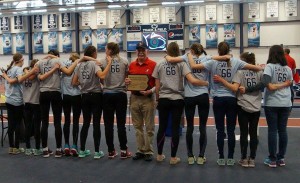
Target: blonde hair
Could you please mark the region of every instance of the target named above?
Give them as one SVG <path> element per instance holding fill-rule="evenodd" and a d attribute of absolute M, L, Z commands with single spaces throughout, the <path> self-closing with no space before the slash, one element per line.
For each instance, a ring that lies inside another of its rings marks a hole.
<path fill-rule="evenodd" d="M 78 59 L 80 58 L 79 54 L 75 52 L 74 52 L 70 54 L 69 60 L 73 60 L 71 61 L 73 62 Z"/>

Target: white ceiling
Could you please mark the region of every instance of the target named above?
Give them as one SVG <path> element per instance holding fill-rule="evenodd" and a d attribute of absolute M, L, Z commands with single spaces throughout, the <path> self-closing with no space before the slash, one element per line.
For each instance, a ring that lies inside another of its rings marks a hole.
<path fill-rule="evenodd" d="M 133 8 L 128 5 L 136 4 L 147 3 L 147 6 L 161 6 L 163 2 L 169 2 L 173 3 L 176 2 L 180 2 L 175 6 L 184 6 L 189 4 L 184 3 L 184 0 L 17 0 L 0 0 L 0 15 L 5 16 L 11 16 L 14 14 L 25 15 L 49 12 L 60 12 L 58 11 L 73 12 L 90 11 L 93 9 L 99 9 L 108 8 L 109 5 L 120 5 L 122 9 Z M 258 2 L 265 2 L 268 0 L 255 0 L 257 1 L 251 0 L 202 0 L 204 3 L 191 3 L 194 4 L 221 3 L 237 3 Z M 48 11 L 40 11 L 45 9 Z M 273 1 L 269 0 L 267 1 Z"/>

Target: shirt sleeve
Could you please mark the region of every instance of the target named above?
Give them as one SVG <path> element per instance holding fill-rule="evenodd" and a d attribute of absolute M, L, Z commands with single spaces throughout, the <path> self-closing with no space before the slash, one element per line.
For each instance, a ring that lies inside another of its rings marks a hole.
<path fill-rule="evenodd" d="M 23 75 L 23 71 L 21 67 L 17 69 L 16 75 L 17 77 Z"/>
<path fill-rule="evenodd" d="M 188 64 L 184 62 L 183 64 L 182 62 L 182 75 L 185 76 L 190 73 L 191 73 L 191 72 L 190 68 L 186 65 Z"/>
<path fill-rule="evenodd" d="M 152 74 L 152 78 L 153 77 L 157 79 L 159 76 L 158 69 L 160 64 L 156 64 L 156 65 Z"/>
<path fill-rule="evenodd" d="M 98 71 L 102 71 L 102 70 L 98 64 L 97 66 L 95 62 L 93 62 L 95 69 L 95 73 L 96 75 Z"/>
<path fill-rule="evenodd" d="M 272 69 L 270 65 L 268 64 L 267 64 L 264 70 L 264 75 L 272 76 Z"/>
<path fill-rule="evenodd" d="M 242 80 L 241 73 L 242 75 L 241 71 L 238 71 L 234 76 L 232 80 L 232 82 L 236 83 L 241 84 Z"/>
<path fill-rule="evenodd" d="M 238 66 L 238 70 L 242 69 L 248 64 L 246 62 L 241 60 L 237 59 Z"/>
<path fill-rule="evenodd" d="M 203 63 L 204 66 L 206 70 L 211 71 L 214 63 L 215 61 L 214 60 L 210 60 L 208 61 Z"/>

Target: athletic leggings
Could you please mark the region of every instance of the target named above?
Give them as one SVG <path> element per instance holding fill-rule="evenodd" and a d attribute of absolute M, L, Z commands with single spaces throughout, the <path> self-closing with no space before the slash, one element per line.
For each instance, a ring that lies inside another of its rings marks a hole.
<path fill-rule="evenodd" d="M 199 157 L 204 157 L 206 147 L 207 143 L 207 138 L 206 127 L 209 111 L 209 97 L 207 93 L 193 97 L 185 97 L 185 111 L 187 123 L 186 142 L 187 148 L 187 152 L 189 157 L 193 157 L 194 156 L 193 151 L 193 140 L 194 122 L 194 118 L 196 106 L 198 107 L 199 121 L 200 122 L 199 127 L 200 134 L 199 141 L 200 149 L 199 153 Z"/>
<path fill-rule="evenodd" d="M 24 110 L 25 131 L 25 136 L 26 148 L 29 149 L 31 148 L 30 139 L 30 138 L 32 134 L 32 129 L 34 130 L 35 146 L 36 149 L 40 149 L 41 129 L 41 116 L 40 105 L 38 104 L 25 103 Z"/>
<path fill-rule="evenodd" d="M 56 147 L 61 149 L 62 145 L 62 135 L 61 120 L 62 106 L 62 102 L 61 93 L 57 91 L 47 91 L 45 92 L 40 92 L 40 105 L 41 109 L 42 127 L 41 131 L 42 143 L 42 147 L 45 148 L 49 145 L 47 144 L 48 136 L 49 117 L 50 103 L 52 108 L 54 119 L 55 134 L 56 142 Z"/>
<path fill-rule="evenodd" d="M 84 151 L 85 149 L 86 141 L 91 120 L 91 119 L 93 115 L 93 136 L 94 140 L 95 152 L 99 152 L 100 141 L 101 137 L 100 123 L 102 111 L 102 93 L 84 93 L 86 94 L 82 94 L 82 104 L 83 120 L 83 124 L 80 135 L 80 143 L 81 145 L 80 150 Z"/>
<path fill-rule="evenodd" d="M 108 148 L 108 152 L 113 152 L 111 151 L 115 150 L 114 145 L 114 115 L 116 112 L 117 127 L 118 131 L 118 137 L 120 144 L 120 149 L 123 150 L 127 150 L 127 137 L 125 124 L 126 124 L 127 101 L 127 94 L 125 93 L 105 93 L 103 96 L 103 115 L 105 127 L 105 131 L 106 141 Z"/>
<path fill-rule="evenodd" d="M 71 109 L 73 113 L 73 133 L 72 131 L 73 139 L 73 144 L 77 146 L 79 129 L 79 120 L 81 112 L 81 95 L 72 96 L 70 95 L 63 95 L 63 109 L 64 113 L 65 121 L 63 128 L 64 136 L 65 140 L 65 144 L 66 144 L 70 145 L 69 140 L 70 131 L 71 115 Z"/>
<path fill-rule="evenodd" d="M 163 151 L 163 149 L 165 138 L 165 134 L 168 124 L 169 113 L 171 115 L 172 123 L 172 129 L 171 150 L 171 157 L 176 157 L 179 141 L 179 129 L 182 116 L 182 114 L 184 106 L 184 100 L 181 99 L 177 100 L 172 100 L 165 98 L 160 98 L 158 103 L 159 119 L 159 127 L 157 135 L 157 144 L 158 154 L 161 155 Z"/>
<path fill-rule="evenodd" d="M 225 115 L 226 117 L 226 124 L 228 140 L 228 157 L 229 159 L 233 159 L 234 154 L 235 142 L 235 130 L 237 114 L 237 99 L 233 97 L 214 97 L 213 100 L 213 109 L 214 113 L 217 132 L 217 143 L 219 154 L 219 158 L 224 158 L 224 140 L 226 136 L 225 131 Z"/>
<path fill-rule="evenodd" d="M 257 146 L 258 144 L 257 131 L 258 123 L 260 115 L 260 111 L 256 112 L 250 113 L 244 110 L 243 110 L 241 106 L 238 106 L 238 120 L 240 128 L 240 139 L 241 153 L 241 157 L 242 159 L 246 159 L 247 158 L 248 138 L 248 133 L 250 136 L 250 158 L 255 159 L 256 155 Z"/>
<path fill-rule="evenodd" d="M 20 138 L 20 127 L 22 120 L 23 115 L 23 111 L 24 105 L 16 106 L 6 103 L 8 119 L 8 130 L 9 146 L 12 148 L 19 148 Z"/>

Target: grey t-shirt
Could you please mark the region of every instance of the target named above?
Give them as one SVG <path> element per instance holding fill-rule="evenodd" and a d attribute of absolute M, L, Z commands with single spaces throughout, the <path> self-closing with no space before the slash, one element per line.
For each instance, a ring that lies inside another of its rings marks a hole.
<path fill-rule="evenodd" d="M 187 74 L 191 73 L 191 70 L 190 70 L 185 62 L 175 63 L 170 63 L 165 60 L 158 63 L 155 68 L 152 75 L 155 78 L 160 80 L 160 83 L 159 98 L 167 98 L 171 100 L 183 99 L 184 95 L 183 79 Z"/>
<path fill-rule="evenodd" d="M 105 78 L 103 84 L 103 92 L 106 93 L 125 92 L 126 92 L 125 78 L 128 72 L 128 63 L 127 59 L 120 57 L 115 57 L 112 61 L 109 72 Z M 100 62 L 104 68 L 107 66 L 107 62 L 106 59 L 102 59 Z"/>
<path fill-rule="evenodd" d="M 185 97 L 191 97 L 198 96 L 205 93 L 208 93 L 208 86 L 197 86 L 193 85 L 189 82 L 188 82 L 185 77 L 184 84 L 185 88 L 184 89 L 184 93 Z M 192 73 L 194 77 L 205 81 L 208 81 L 209 72 L 205 69 L 192 69 Z M 194 57 L 195 62 L 196 64 L 205 63 L 209 59 L 211 58 L 204 55 L 203 54 L 200 58 Z M 190 69 L 190 67 L 187 54 L 186 54 L 182 56 L 182 59 L 186 62 L 189 67 Z"/>
<path fill-rule="evenodd" d="M 23 104 L 23 89 L 21 84 L 19 83 L 9 84 L 6 80 L 5 83 L 5 89 L 6 103 L 16 106 L 24 105 Z M 23 74 L 22 68 L 18 66 L 14 66 L 7 72 L 7 76 L 12 79 L 16 78 L 21 75 Z"/>
<path fill-rule="evenodd" d="M 242 94 L 238 92 L 237 96 L 238 102 L 237 102 L 240 107 L 244 110 L 251 113 L 256 112 L 261 110 L 261 106 L 262 94 L 260 90 L 258 91 L 251 92 L 243 94 Z M 245 88 L 253 86 L 261 82 L 263 76 L 263 72 L 261 71 L 257 72 L 249 70 L 239 70 L 235 75 L 232 81 L 232 82 L 239 83 L 240 85 L 245 87 Z"/>
<path fill-rule="evenodd" d="M 40 90 L 41 92 L 50 91 L 61 91 L 60 71 L 60 70 L 59 69 L 56 71 L 50 76 L 44 80 L 42 81 L 40 81 Z M 50 71 L 54 66 L 57 63 L 61 65 L 63 65 L 62 64 L 59 58 L 54 58 L 56 59 L 51 59 L 47 61 L 45 60 L 38 62 L 39 69 L 41 74 L 45 74 L 45 73 Z"/>
<path fill-rule="evenodd" d="M 291 94 L 290 87 L 286 87 L 279 90 L 271 91 L 266 88 L 265 87 L 264 104 L 265 106 L 276 107 L 288 107 L 292 106 L 291 99 Z M 282 66 L 279 64 L 267 64 L 264 70 L 264 73 L 272 78 L 271 83 L 274 84 L 285 82 L 287 80 L 291 80 L 291 82 L 293 78 L 291 69 L 287 66 Z"/>
<path fill-rule="evenodd" d="M 218 75 L 222 77 L 231 84 L 232 80 L 232 79 L 236 72 L 241 69 L 244 68 L 247 63 L 238 59 L 234 58 L 231 58 L 230 63 L 231 61 L 231 67 L 228 67 L 227 62 L 225 61 L 217 61 L 211 60 L 207 62 L 203 63 L 205 68 L 211 73 L 210 81 L 211 91 L 213 97 L 223 97 L 227 96 L 232 97 L 236 97 L 236 94 L 221 83 L 217 82 L 214 82 L 213 77 L 214 75 Z"/>
<path fill-rule="evenodd" d="M 74 86 L 71 84 L 72 80 L 73 77 L 75 72 L 73 72 L 72 75 L 69 76 L 63 73 L 62 72 L 61 80 L 62 94 L 73 96 L 79 95 L 81 94 L 80 90 L 78 86 Z M 69 68 L 72 64 L 73 62 L 70 60 L 66 60 L 62 62 L 62 67 L 64 67 Z"/>
<path fill-rule="evenodd" d="M 37 77 L 32 80 L 27 79 L 22 83 L 23 85 L 23 95 L 24 103 L 37 104 L 39 104 L 40 90 L 39 92 L 40 84 L 40 83 Z"/>
<path fill-rule="evenodd" d="M 88 62 L 83 62 L 78 65 L 75 70 L 76 75 L 77 74 L 80 84 L 81 93 L 87 93 L 91 92 L 96 93 L 102 92 L 100 81 L 100 80 L 96 74 L 101 69 L 98 65 L 97 66 L 95 61 L 86 61 Z"/>

